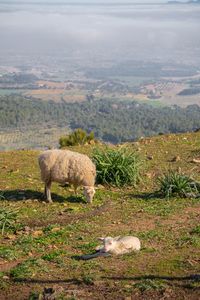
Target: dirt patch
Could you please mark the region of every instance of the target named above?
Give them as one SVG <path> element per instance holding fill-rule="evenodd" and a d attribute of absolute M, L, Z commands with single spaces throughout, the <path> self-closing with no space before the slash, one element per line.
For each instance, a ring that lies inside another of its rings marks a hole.
<path fill-rule="evenodd" d="M 6 272 L 11 271 L 9 270 L 15 267 L 25 259 L 20 259 L 18 260 L 17 260 L 9 262 L 4 260 L 0 260 L 0 272 Z"/>
<path fill-rule="evenodd" d="M 185 227 L 189 227 L 192 220 L 192 224 L 194 224 L 194 220 L 197 220 L 197 225 L 200 218 L 200 209 L 199 204 L 198 206 L 190 207 L 188 207 L 182 210 L 181 214 L 179 213 L 178 215 L 176 214 L 167 218 L 167 220 L 162 220 L 160 221 L 162 225 L 165 225 L 176 226 L 180 229 Z M 192 214 L 192 219 L 191 217 Z"/>
<path fill-rule="evenodd" d="M 77 221 L 83 220 L 96 216 L 100 215 L 105 212 L 111 209 L 112 204 L 111 202 L 107 202 L 102 205 L 90 211 L 85 213 L 77 214 L 74 216 L 71 215 L 67 213 L 64 213 L 64 215 L 59 215 L 59 217 L 52 218 L 51 220 L 40 220 L 34 219 L 30 220 L 26 220 L 26 225 L 32 227 L 40 227 L 49 225 L 53 224 L 66 225 L 73 223 Z"/>

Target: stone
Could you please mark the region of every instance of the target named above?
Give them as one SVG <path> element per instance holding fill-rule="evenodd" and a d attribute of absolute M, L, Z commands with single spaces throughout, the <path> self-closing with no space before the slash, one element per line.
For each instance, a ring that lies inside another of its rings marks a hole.
<path fill-rule="evenodd" d="M 177 162 L 181 160 L 180 156 L 178 155 L 176 156 L 174 156 L 171 161 L 172 162 Z"/>
<path fill-rule="evenodd" d="M 34 237 L 38 237 L 42 235 L 43 235 L 43 231 L 42 230 L 38 230 L 36 232 L 35 230 L 32 234 Z"/>

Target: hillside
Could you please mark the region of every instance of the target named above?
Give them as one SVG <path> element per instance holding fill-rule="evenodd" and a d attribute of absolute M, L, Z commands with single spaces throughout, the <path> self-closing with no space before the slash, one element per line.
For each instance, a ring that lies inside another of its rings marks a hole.
<path fill-rule="evenodd" d="M 71 187 L 64 188 L 54 183 L 52 188 L 54 203 L 50 205 L 42 202 L 43 185 L 40 179 L 37 161 L 38 151 L 15 151 L 1 152 L 0 165 L 0 209 L 17 210 L 17 218 L 18 224 L 13 231 L 5 232 L 4 236 L 0 235 L 0 277 L 1 299 L 10 300 L 44 299 L 37 296 L 42 293 L 44 288 L 54 288 L 61 297 L 57 299 L 121 299 L 125 300 L 138 299 L 200 299 L 200 260 L 199 256 L 200 242 L 199 222 L 200 218 L 200 199 L 182 199 L 178 198 L 166 199 L 161 198 L 154 192 L 158 189 L 157 177 L 169 169 L 178 169 L 200 181 L 200 172 L 199 165 L 190 161 L 195 158 L 200 158 L 200 132 L 174 135 L 163 135 L 139 140 L 138 142 L 125 144 L 138 152 L 143 162 L 141 180 L 137 188 L 129 187 L 120 189 L 98 185 L 93 205 L 86 204 L 82 195 L 75 199 Z M 140 238 L 142 245 L 142 249 L 139 253 L 84 261 L 77 260 L 76 256 L 85 253 L 91 253 L 98 243 L 97 238 L 101 236 L 117 236 L 120 235 L 134 235 Z M 92 146 L 73 148 L 74 150 L 91 154 Z"/>
<path fill-rule="evenodd" d="M 184 108 L 176 106 L 166 107 L 144 104 L 133 101 L 126 101 L 102 99 L 98 101 L 91 99 L 83 103 L 55 103 L 51 101 L 44 102 L 39 100 L 35 100 L 14 95 L 8 96 L 0 97 L 0 150 L 8 149 L 14 146 L 18 149 L 21 148 L 35 148 L 49 146 L 55 146 L 55 136 L 59 135 L 60 128 L 60 136 L 63 135 L 64 130 L 73 130 L 77 128 L 82 128 L 88 132 L 94 131 L 96 137 L 106 142 L 117 143 L 136 140 L 142 136 L 150 136 L 162 133 L 175 133 L 191 131 L 200 128 L 200 107 L 196 105 L 191 105 Z M 16 129 L 21 133 L 20 137 L 15 143 Z M 44 142 L 41 146 L 41 136 L 44 137 Z M 26 143 L 29 138 L 31 143 Z M 43 133 L 47 131 L 47 136 Z M 40 130 L 40 136 L 37 135 Z"/>

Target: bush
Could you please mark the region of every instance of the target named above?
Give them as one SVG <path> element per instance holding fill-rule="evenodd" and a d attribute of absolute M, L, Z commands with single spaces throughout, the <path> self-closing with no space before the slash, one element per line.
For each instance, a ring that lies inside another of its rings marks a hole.
<path fill-rule="evenodd" d="M 97 175 L 97 182 L 101 184 L 110 184 L 115 186 L 120 187 L 127 185 L 134 185 L 138 182 L 139 178 L 139 171 L 141 163 L 138 157 L 134 152 L 124 148 L 116 149 L 106 148 L 106 150 L 95 149 L 93 153 L 93 160 L 96 165 Z"/>
<path fill-rule="evenodd" d="M 95 138 L 94 136 L 94 132 L 90 132 L 88 135 L 87 132 L 80 128 L 70 134 L 66 136 L 64 136 L 59 139 L 59 144 L 61 149 L 62 148 L 68 146 L 85 145 L 83 144 L 90 143 L 93 139 L 93 142 Z"/>
<path fill-rule="evenodd" d="M 169 171 L 168 173 L 157 179 L 159 183 L 160 187 L 159 193 L 160 192 L 162 196 L 170 198 L 171 197 L 178 196 L 182 198 L 193 197 L 195 197 L 194 198 L 198 196 L 200 191 L 200 184 L 194 181 L 193 179 L 186 175 L 180 173 L 176 171 Z"/>

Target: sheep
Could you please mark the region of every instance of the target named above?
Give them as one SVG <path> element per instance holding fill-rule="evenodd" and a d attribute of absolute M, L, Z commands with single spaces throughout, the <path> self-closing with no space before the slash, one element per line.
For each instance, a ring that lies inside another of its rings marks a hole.
<path fill-rule="evenodd" d="M 139 251 L 141 247 L 141 245 L 140 240 L 136 237 L 132 236 L 128 236 L 122 237 L 117 237 L 113 238 L 111 237 L 99 238 L 99 240 L 103 242 L 103 246 L 97 247 L 96 250 L 102 252 L 111 254 L 116 255 L 120 255 L 132 252 L 133 251 Z"/>
<path fill-rule="evenodd" d="M 129 236 L 121 237 L 119 236 L 114 238 L 110 237 L 100 238 L 98 239 L 103 242 L 103 245 L 96 247 L 96 252 L 91 254 L 82 255 L 78 257 L 77 258 L 81 260 L 88 260 L 100 257 L 107 257 L 111 255 L 121 255 L 129 253 L 133 251 L 138 251 L 141 249 L 141 245 L 140 241 L 137 237 Z"/>
<path fill-rule="evenodd" d="M 53 150 L 48 150 L 39 155 L 38 161 L 41 172 L 41 178 L 45 185 L 45 189 L 44 193 L 47 200 L 47 202 L 52 202 L 50 189 L 52 182 L 57 182 L 63 184 L 68 183 L 73 185 L 76 192 L 78 186 L 83 186 L 87 202 L 92 203 L 92 200 L 95 193 L 94 187 L 96 174 L 96 167 L 87 155 L 82 154 L 75 152 L 67 150 L 61 150 L 55 149 Z"/>

